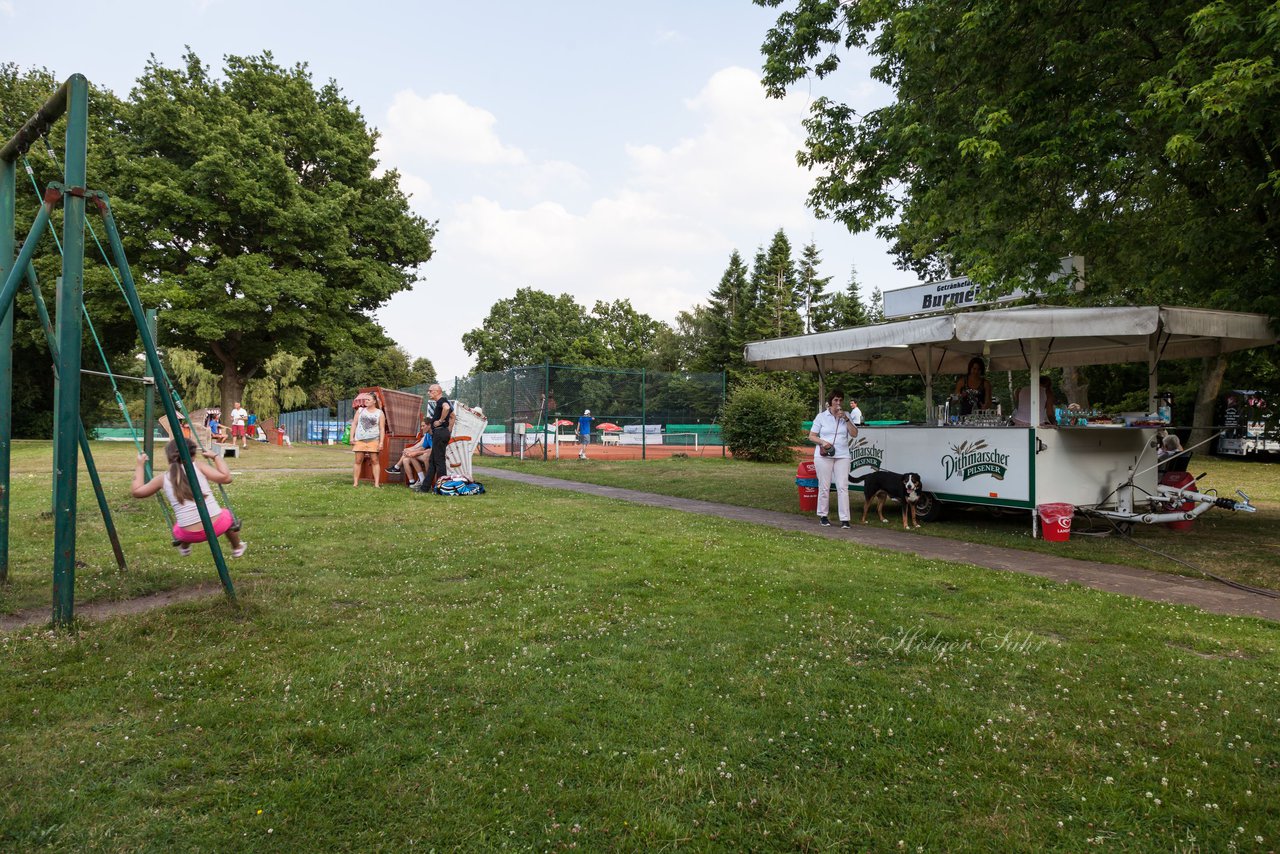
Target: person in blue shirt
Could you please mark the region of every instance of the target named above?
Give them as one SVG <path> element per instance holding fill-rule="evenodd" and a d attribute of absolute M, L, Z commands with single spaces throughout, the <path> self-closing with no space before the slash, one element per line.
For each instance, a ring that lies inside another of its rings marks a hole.
<path fill-rule="evenodd" d="M 419 434 L 412 443 L 406 446 L 397 462 L 385 470 L 390 474 L 404 473 L 407 484 L 412 487 L 421 485 L 425 477 L 428 459 L 432 446 L 432 436 L 428 416 L 424 414 L 421 418 Z"/>
<path fill-rule="evenodd" d="M 590 410 L 586 409 L 583 414 L 578 420 L 578 424 L 576 434 L 579 445 L 579 459 L 587 459 L 586 452 L 586 448 L 589 442 L 593 419 Z"/>

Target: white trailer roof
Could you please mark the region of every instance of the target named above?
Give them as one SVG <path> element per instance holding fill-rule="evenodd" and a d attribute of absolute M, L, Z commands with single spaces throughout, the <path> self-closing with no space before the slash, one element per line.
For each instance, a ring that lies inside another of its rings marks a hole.
<path fill-rule="evenodd" d="M 968 360 L 989 346 L 989 370 L 1013 370 L 1029 368 L 1027 341 L 1038 339 L 1043 368 L 1147 361 L 1153 350 L 1160 359 L 1199 357 L 1275 344 L 1278 339 L 1265 315 L 1192 308 L 1151 306 L 1074 308 L 1033 306 L 936 316 L 749 343 L 745 348 L 745 360 L 750 364 L 767 369 L 895 375 L 933 373 L 964 373 Z"/>

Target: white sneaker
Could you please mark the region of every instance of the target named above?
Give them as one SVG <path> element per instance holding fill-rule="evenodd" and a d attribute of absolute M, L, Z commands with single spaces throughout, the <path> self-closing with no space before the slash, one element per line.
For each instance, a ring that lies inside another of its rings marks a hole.
<path fill-rule="evenodd" d="M 244 555 L 247 549 L 247 542 L 242 541 L 238 547 L 234 548 L 231 554 L 232 558 L 238 558 Z"/>
<path fill-rule="evenodd" d="M 178 551 L 181 557 L 189 557 L 192 553 L 192 546 L 185 544 L 178 546 Z"/>

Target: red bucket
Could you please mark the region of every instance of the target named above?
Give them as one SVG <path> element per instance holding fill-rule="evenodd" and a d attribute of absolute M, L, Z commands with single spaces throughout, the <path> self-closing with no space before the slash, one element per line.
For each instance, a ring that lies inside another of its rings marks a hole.
<path fill-rule="evenodd" d="M 812 460 L 807 460 L 800 463 L 797 469 L 796 481 L 798 490 L 800 508 L 802 512 L 816 512 L 818 500 L 818 489 L 816 473 L 816 469 Z"/>
<path fill-rule="evenodd" d="M 1042 536 L 1044 540 L 1059 542 L 1070 540 L 1071 524 L 1075 509 L 1074 505 L 1065 503 L 1046 503 L 1037 506 L 1041 524 Z"/>

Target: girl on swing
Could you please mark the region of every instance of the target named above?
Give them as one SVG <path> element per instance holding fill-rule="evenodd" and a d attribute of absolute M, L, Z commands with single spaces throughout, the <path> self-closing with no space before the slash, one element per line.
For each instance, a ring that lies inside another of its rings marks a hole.
<path fill-rule="evenodd" d="M 191 555 L 191 544 L 207 541 L 193 491 L 188 481 L 176 439 L 166 444 L 165 453 L 169 465 L 167 470 L 147 481 L 144 467 L 149 457 L 144 453 L 138 455 L 131 491 L 134 498 L 146 498 L 162 490 L 173 509 L 175 520 L 173 536 L 180 553 L 183 557 Z M 220 508 L 211 491 L 209 483 L 230 484 L 233 479 L 223 458 L 213 451 L 203 451 L 203 457 L 214 462 L 212 466 L 202 460 L 197 460 L 197 446 L 193 439 L 185 438 L 197 477 L 200 494 L 204 501 L 216 535 L 225 535 L 232 548 L 231 556 L 238 559 L 246 552 L 247 545 L 233 528 L 234 517 L 230 509 Z"/>

